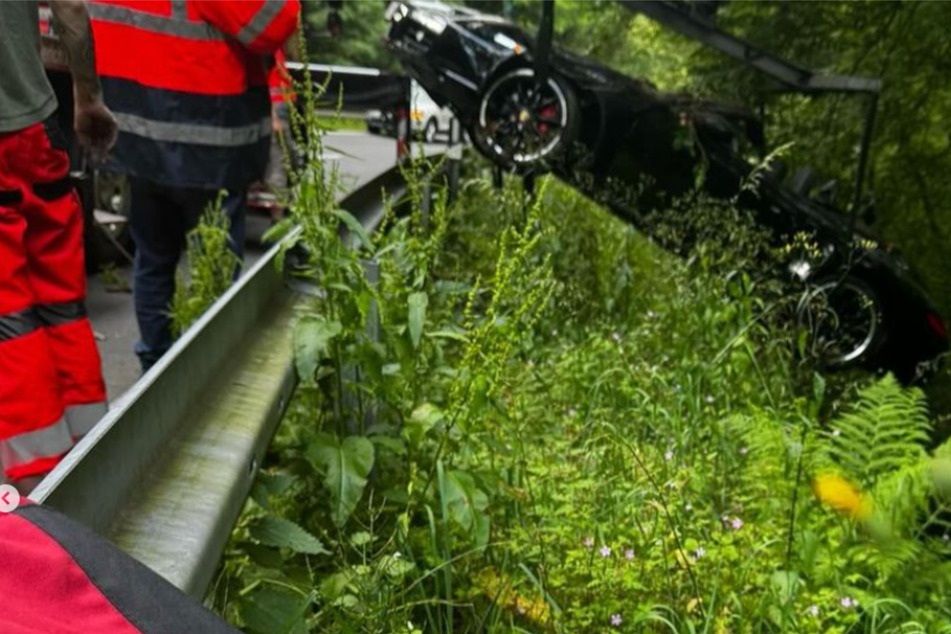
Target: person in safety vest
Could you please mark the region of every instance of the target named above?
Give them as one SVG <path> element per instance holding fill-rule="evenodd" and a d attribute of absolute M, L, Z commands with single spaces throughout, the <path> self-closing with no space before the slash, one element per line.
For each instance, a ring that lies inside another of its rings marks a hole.
<path fill-rule="evenodd" d="M 287 165 L 296 166 L 297 150 L 291 128 L 290 109 L 294 107 L 296 96 L 293 90 L 293 82 L 286 65 L 289 56 L 283 49 L 275 53 L 275 62 L 270 71 L 268 80 L 271 104 L 272 120 L 272 133 L 269 158 L 263 182 L 252 189 L 249 195 L 249 206 L 266 209 L 270 215 L 273 223 L 283 218 L 288 197 L 288 180 Z M 297 56 L 292 42 L 288 42 L 287 52 Z"/>
<path fill-rule="evenodd" d="M 21 2 L 0 2 L 0 197 L 0 460 L 5 478 L 29 490 L 106 412 L 106 394 L 98 351 L 84 305 L 86 287 L 81 204 L 69 181 L 69 162 L 62 135 L 52 117 L 58 105 L 41 60 L 38 2 Z M 74 126 L 78 141 L 96 156 L 103 156 L 116 138 L 116 121 L 102 102 L 88 15 L 81 0 L 52 0 L 49 5 L 60 31 L 60 39 L 74 82 Z"/>
<path fill-rule="evenodd" d="M 222 205 L 230 220 L 231 247 L 240 258 L 244 241 L 245 199 L 248 186 L 262 177 L 268 158 L 272 123 L 267 79 L 269 62 L 297 28 L 300 11 L 299 0 L 92 0 L 88 5 L 99 55 L 98 67 L 106 100 L 118 120 L 120 133 L 109 167 L 130 177 L 132 210 L 131 230 L 136 246 L 134 269 L 134 301 L 141 339 L 135 348 L 145 371 L 172 345 L 169 306 L 174 290 L 176 268 L 188 232 L 197 224 L 202 213 L 223 188 L 229 192 Z"/>

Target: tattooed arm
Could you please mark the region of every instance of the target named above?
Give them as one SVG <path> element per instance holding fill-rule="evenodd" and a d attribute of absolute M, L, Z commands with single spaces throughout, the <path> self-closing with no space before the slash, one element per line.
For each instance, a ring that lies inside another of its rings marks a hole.
<path fill-rule="evenodd" d="M 95 53 L 89 16 L 82 0 L 51 0 L 50 7 L 55 23 L 57 34 L 67 54 L 68 62 L 77 95 L 85 101 L 94 101 L 101 98 L 101 90 L 95 64 Z"/>
<path fill-rule="evenodd" d="M 50 0 L 50 8 L 55 22 L 57 34 L 67 54 L 70 71 L 73 79 L 75 99 L 75 111 L 74 126 L 80 143 L 92 150 L 94 158 L 101 158 L 115 142 L 117 131 L 116 120 L 102 102 L 102 93 L 96 68 L 94 42 L 89 17 L 83 0 Z"/>

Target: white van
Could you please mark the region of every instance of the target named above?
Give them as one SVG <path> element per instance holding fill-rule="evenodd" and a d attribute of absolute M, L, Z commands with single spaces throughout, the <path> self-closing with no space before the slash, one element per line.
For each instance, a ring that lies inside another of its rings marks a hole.
<path fill-rule="evenodd" d="M 432 98 L 416 81 L 412 79 L 411 86 L 411 102 L 410 115 L 413 134 L 427 142 L 432 142 L 439 138 L 447 141 L 450 130 L 450 123 L 454 116 L 451 110 L 439 106 Z"/>

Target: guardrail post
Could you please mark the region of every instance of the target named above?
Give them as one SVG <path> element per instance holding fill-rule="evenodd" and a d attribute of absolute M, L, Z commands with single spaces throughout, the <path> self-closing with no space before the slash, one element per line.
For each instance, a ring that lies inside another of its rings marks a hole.
<path fill-rule="evenodd" d="M 459 121 L 455 117 L 450 120 L 449 141 L 449 147 L 447 153 L 447 163 L 448 199 L 450 203 L 454 201 L 458 195 L 461 167 L 462 152 L 463 148 L 462 139 L 462 130 Z"/>
<path fill-rule="evenodd" d="M 404 78 L 402 95 L 395 111 L 396 121 L 397 141 L 396 145 L 397 157 L 397 163 L 412 159 L 412 128 L 410 116 L 411 114 L 411 80 L 407 77 Z"/>

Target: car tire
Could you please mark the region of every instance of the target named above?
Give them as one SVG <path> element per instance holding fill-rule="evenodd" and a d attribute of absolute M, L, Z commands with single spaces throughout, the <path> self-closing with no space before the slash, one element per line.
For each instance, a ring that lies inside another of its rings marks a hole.
<path fill-rule="evenodd" d="M 477 119 L 471 130 L 474 145 L 491 160 L 507 168 L 534 170 L 544 167 L 564 153 L 576 139 L 580 120 L 579 106 L 574 90 L 568 82 L 553 73 L 541 87 L 536 81 L 534 68 L 518 67 L 504 72 L 489 83 L 480 100 Z"/>
<path fill-rule="evenodd" d="M 828 369 L 840 369 L 865 364 L 873 360 L 885 337 L 885 327 L 880 300 L 874 290 L 863 280 L 851 274 L 843 277 L 826 277 L 815 281 L 799 300 L 797 307 L 797 321 L 805 336 L 807 354 Z"/>
<path fill-rule="evenodd" d="M 430 118 L 425 125 L 423 132 L 423 140 L 427 143 L 434 143 L 439 132 L 438 123 L 435 118 Z"/>

